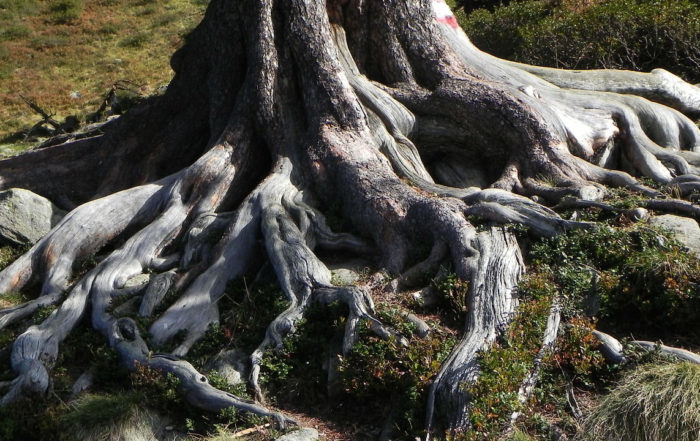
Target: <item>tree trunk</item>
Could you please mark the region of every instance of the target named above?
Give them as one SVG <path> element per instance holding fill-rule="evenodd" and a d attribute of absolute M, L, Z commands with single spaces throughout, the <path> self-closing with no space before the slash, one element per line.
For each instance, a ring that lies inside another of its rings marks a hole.
<path fill-rule="evenodd" d="M 250 412 L 273 416 L 283 425 L 290 419 L 263 406 L 258 382 L 260 358 L 265 347 L 278 347 L 313 301 L 346 303 L 349 310 L 343 351 L 349 351 L 356 339 L 358 322 L 369 321 L 380 336 L 392 334 L 376 317 L 367 286 L 335 286 L 317 248 L 377 256 L 379 265 L 395 277 L 393 289 L 402 290 L 448 261 L 460 278 L 470 282 L 470 311 L 465 337 L 436 378 L 427 420 L 429 429 L 465 430 L 468 400 L 459 384 L 477 377 L 476 352 L 494 339 L 516 309 L 512 291 L 524 269 L 517 242 L 503 228 L 477 232 L 468 215 L 497 223 L 524 223 L 534 234 L 550 236 L 582 225 L 562 218 L 542 203 L 554 204 L 566 196 L 589 199 L 601 196 L 606 185 L 631 187 L 650 197 L 659 193 L 638 183 L 639 175 L 690 192 L 700 189 L 700 129 L 683 114 L 700 114 L 700 90 L 663 71 L 646 74 L 613 71 L 586 76 L 505 62 L 478 51 L 469 41 L 442 0 L 250 0 L 237 2 L 212 0 L 204 18 L 171 61 L 176 74 L 166 93 L 113 122 L 103 135 L 43 149 L 0 162 L 0 187 L 26 187 L 72 210 L 58 226 L 0 274 L 0 293 L 19 290 L 32 280 L 41 282 L 40 296 L 18 309 L 0 311 L 0 326 L 7 326 L 47 304 L 61 304 L 43 323 L 31 327 L 14 342 L 11 361 L 17 377 L 1 403 L 47 391 L 60 344 L 88 309 L 94 327 L 105 335 L 130 370 L 142 364 L 172 373 L 182 380 L 188 401 L 209 411 L 234 406 Z M 217 304 L 228 282 L 244 275 L 260 252 L 265 252 L 290 306 L 269 324 L 267 335 L 253 355 L 251 381 L 259 402 L 254 404 L 214 389 L 190 364 L 179 360 L 219 317 Z M 132 320 L 112 316 L 109 304 L 135 290 L 125 287 L 129 278 L 153 272 L 140 312 L 149 316 L 172 282 L 179 299 L 157 318 L 149 330 L 155 343 L 166 343 L 186 330 L 185 338 L 170 356 L 151 357 Z M 358 235 L 331 231 L 318 207 L 338 205 Z M 74 262 L 111 246 L 109 255 L 78 281 L 71 280 Z M 697 217 L 697 208 L 682 201 L 668 201 L 668 206 Z M 409 265 L 425 246 L 433 250 L 425 261 Z"/>

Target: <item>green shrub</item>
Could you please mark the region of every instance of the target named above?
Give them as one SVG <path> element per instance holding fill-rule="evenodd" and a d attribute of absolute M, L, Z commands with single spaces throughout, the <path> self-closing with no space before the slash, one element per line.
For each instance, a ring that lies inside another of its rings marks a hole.
<path fill-rule="evenodd" d="M 17 258 L 25 251 L 22 247 L 7 245 L 3 245 L 5 246 L 0 246 L 0 270 L 4 269 L 4 268 L 10 264 Z M 0 59 L 2 59 L 2 47 L 0 44 Z"/>
<path fill-rule="evenodd" d="M 106 23 L 102 25 L 103 26 L 99 28 L 97 32 L 102 35 L 108 36 L 117 34 L 120 32 L 121 26 L 119 23 L 115 22 L 106 22 Z"/>
<path fill-rule="evenodd" d="M 562 2 L 536 0 L 512 3 L 489 12 L 483 9 L 472 12 L 463 23 L 466 32 L 478 47 L 497 56 L 533 64 L 574 69 L 612 68 L 648 71 L 658 67 L 667 69 L 692 82 L 700 82 L 700 74 L 697 67 L 700 63 L 700 5 L 694 0 L 615 0 L 596 2 L 585 8 L 565 7 Z"/>
<path fill-rule="evenodd" d="M 544 1 L 533 1 L 529 2 L 516 3 L 510 6 L 497 8 L 493 13 L 483 9 L 477 9 L 460 22 L 465 31 L 474 44 L 481 49 L 498 57 L 513 59 L 522 59 L 522 48 L 526 43 L 524 36 L 530 28 L 534 27 L 548 16 L 550 10 Z"/>
<path fill-rule="evenodd" d="M 697 441 L 700 434 L 700 366 L 688 363 L 671 363 L 658 365 L 643 365 L 627 374 L 615 389 L 599 403 L 586 419 L 579 439 L 602 441 L 624 440 L 629 441 Z"/>
<path fill-rule="evenodd" d="M 53 21 L 59 23 L 65 23 L 70 22 L 79 18 L 83 10 L 84 5 L 83 0 L 58 0 L 51 2 L 49 8 L 50 16 Z"/>
<path fill-rule="evenodd" d="M 536 278 L 560 292 L 563 299 L 565 316 L 575 316 L 599 302 L 589 313 L 600 317 L 601 325 L 619 334 L 652 339 L 667 337 L 676 340 L 691 342 L 700 338 L 700 290 L 696 289 L 700 282 L 700 261 L 694 256 L 684 251 L 679 244 L 643 224 L 637 224 L 627 228 L 615 228 L 605 225 L 600 225 L 591 230 L 577 230 L 533 244 L 529 255 L 537 270 Z"/>
<path fill-rule="evenodd" d="M 384 340 L 370 332 L 368 326 L 362 326 L 359 340 L 348 354 L 342 358 L 340 366 L 340 379 L 348 401 L 359 403 L 366 416 L 386 419 L 389 408 L 394 414 L 394 428 L 396 439 L 411 439 L 420 433 L 423 422 L 427 390 L 432 380 L 456 343 L 455 337 L 437 329 L 424 339 L 413 338 L 407 347 L 403 345 L 395 338 Z M 409 338 L 415 328 L 394 309 L 380 306 L 378 308 L 379 318 Z"/>
<path fill-rule="evenodd" d="M 296 403 L 315 403 L 327 396 L 328 374 L 324 368 L 327 364 L 332 351 L 338 347 L 342 338 L 347 310 L 345 305 L 336 303 L 329 305 L 311 304 L 305 312 L 305 318 L 296 323 L 294 332 L 285 337 L 281 348 L 268 348 L 261 362 L 261 384 L 282 401 L 292 401 Z"/>
<path fill-rule="evenodd" d="M 502 6 L 508 5 L 510 2 L 510 0 L 456 0 L 455 2 L 458 7 L 462 7 L 466 11 L 472 11 L 478 9 L 487 9 L 492 10 L 497 7 Z"/>
<path fill-rule="evenodd" d="M 468 306 L 468 302 L 469 282 L 459 279 L 456 274 L 450 272 L 444 279 L 439 281 L 434 280 L 433 285 L 436 289 L 440 297 L 442 313 L 448 321 L 459 326 L 463 326 Z"/>

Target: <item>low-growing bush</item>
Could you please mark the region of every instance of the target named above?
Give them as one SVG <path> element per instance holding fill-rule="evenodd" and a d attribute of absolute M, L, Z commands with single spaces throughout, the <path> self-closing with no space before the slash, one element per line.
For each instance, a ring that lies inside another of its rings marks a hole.
<path fill-rule="evenodd" d="M 78 19 L 82 13 L 84 5 L 83 0 L 58 0 L 50 3 L 49 9 L 51 18 L 54 22 L 61 23 L 66 23 Z"/>
<path fill-rule="evenodd" d="M 21 23 L 13 23 L 3 28 L 0 28 L 0 41 L 10 41 L 14 39 L 26 37 L 30 34 L 30 30 L 25 24 Z"/>
<path fill-rule="evenodd" d="M 340 370 L 340 380 L 348 401 L 357 403 L 363 408 L 364 418 L 393 419 L 394 439 L 411 439 L 419 434 L 424 420 L 424 414 L 427 392 L 432 380 L 456 343 L 454 336 L 436 329 L 426 338 L 410 338 L 408 346 L 404 346 L 397 338 L 382 339 L 370 332 L 368 324 L 361 327 L 360 338 L 349 353 L 341 359 Z M 405 320 L 396 309 L 379 305 L 378 310 L 379 319 L 409 338 L 416 327 Z"/>
<path fill-rule="evenodd" d="M 137 48 L 141 47 L 149 41 L 149 37 L 148 33 L 144 32 L 140 32 L 129 36 L 125 38 L 120 42 L 120 46 L 124 47 Z"/>
<path fill-rule="evenodd" d="M 697 67 L 700 62 L 700 4 L 691 0 L 616 0 L 581 3 L 579 7 L 562 1 L 534 0 L 517 2 L 496 9 L 492 12 L 483 9 L 472 12 L 462 24 L 470 38 L 478 47 L 497 56 L 533 64 L 573 69 L 610 68 L 650 71 L 655 68 L 665 68 L 692 82 L 700 81 Z"/>
<path fill-rule="evenodd" d="M 700 338 L 700 261 L 662 233 L 645 225 L 638 224 L 625 228 L 600 225 L 591 230 L 577 230 L 533 244 L 529 255 L 538 271 L 530 277 L 544 286 L 548 285 L 562 294 L 565 315 L 575 316 L 583 312 L 599 317 L 602 326 L 619 334 L 651 339 L 668 338 L 677 342 L 693 342 Z"/>

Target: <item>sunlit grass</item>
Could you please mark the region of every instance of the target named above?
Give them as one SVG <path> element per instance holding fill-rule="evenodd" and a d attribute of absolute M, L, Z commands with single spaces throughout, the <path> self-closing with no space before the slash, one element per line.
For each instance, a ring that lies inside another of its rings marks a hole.
<path fill-rule="evenodd" d="M 9 147 L 1 140 L 12 134 L 29 128 L 41 119 L 21 100 L 20 95 L 24 95 L 55 115 L 55 119 L 60 120 L 69 115 L 84 115 L 95 111 L 112 84 L 119 80 L 128 80 L 139 85 L 141 94 L 151 94 L 159 87 L 168 83 L 173 75 L 169 65 L 169 59 L 174 50 L 181 45 L 182 39 L 202 18 L 207 2 L 199 0 L 173 0 L 157 1 L 129 0 L 101 0 L 84 2 L 79 16 L 63 21 L 52 20 L 51 1 L 34 1 L 0 0 L 0 154 L 5 155 L 13 153 L 17 144 Z"/>
<path fill-rule="evenodd" d="M 700 366 L 688 363 L 645 365 L 629 373 L 611 393 L 603 399 L 586 420 L 580 439 L 600 441 L 616 441 L 620 440 L 635 441 L 697 441 L 700 436 Z"/>

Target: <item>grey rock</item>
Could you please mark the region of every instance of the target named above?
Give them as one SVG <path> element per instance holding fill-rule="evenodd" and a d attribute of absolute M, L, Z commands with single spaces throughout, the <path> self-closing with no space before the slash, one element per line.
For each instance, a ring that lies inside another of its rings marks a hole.
<path fill-rule="evenodd" d="M 673 215 L 652 216 L 649 220 L 649 225 L 660 227 L 671 231 L 676 239 L 689 249 L 693 253 L 700 256 L 700 227 L 696 221 L 692 219 Z"/>
<path fill-rule="evenodd" d="M 582 186 L 578 191 L 578 195 L 579 199 L 590 201 L 598 201 L 602 200 L 605 195 L 605 191 L 602 189 L 595 186 Z"/>
<path fill-rule="evenodd" d="M 357 259 L 355 260 L 329 264 L 329 268 L 331 272 L 333 283 L 341 286 L 354 284 L 360 279 L 363 271 L 370 266 L 366 260 Z"/>
<path fill-rule="evenodd" d="M 275 441 L 315 441 L 319 439 L 319 435 L 317 430 L 310 428 L 302 428 L 286 434 L 276 439 Z"/>
<path fill-rule="evenodd" d="M 629 218 L 633 221 L 638 222 L 636 221 L 644 220 L 649 218 L 649 213 L 647 209 L 639 207 L 636 208 L 632 209 L 631 209 L 625 212 L 628 218 Z"/>
<path fill-rule="evenodd" d="M 234 385 L 243 383 L 247 377 L 247 366 L 250 359 L 246 353 L 233 349 L 235 350 L 222 351 L 207 364 L 207 370 L 212 371 L 217 371 L 229 384 Z"/>
<path fill-rule="evenodd" d="M 35 243 L 48 233 L 52 227 L 56 225 L 65 214 L 47 199 L 28 190 L 13 188 L 0 192 L 0 238 L 17 245 L 31 245 Z"/>
<path fill-rule="evenodd" d="M 150 274 L 141 273 L 133 276 L 127 279 L 122 288 L 123 289 L 136 292 L 147 287 L 150 280 L 151 276 Z"/>
<path fill-rule="evenodd" d="M 93 375 L 91 371 L 85 371 L 76 381 L 72 387 L 72 392 L 69 400 L 73 400 L 91 388 L 93 384 Z"/>

